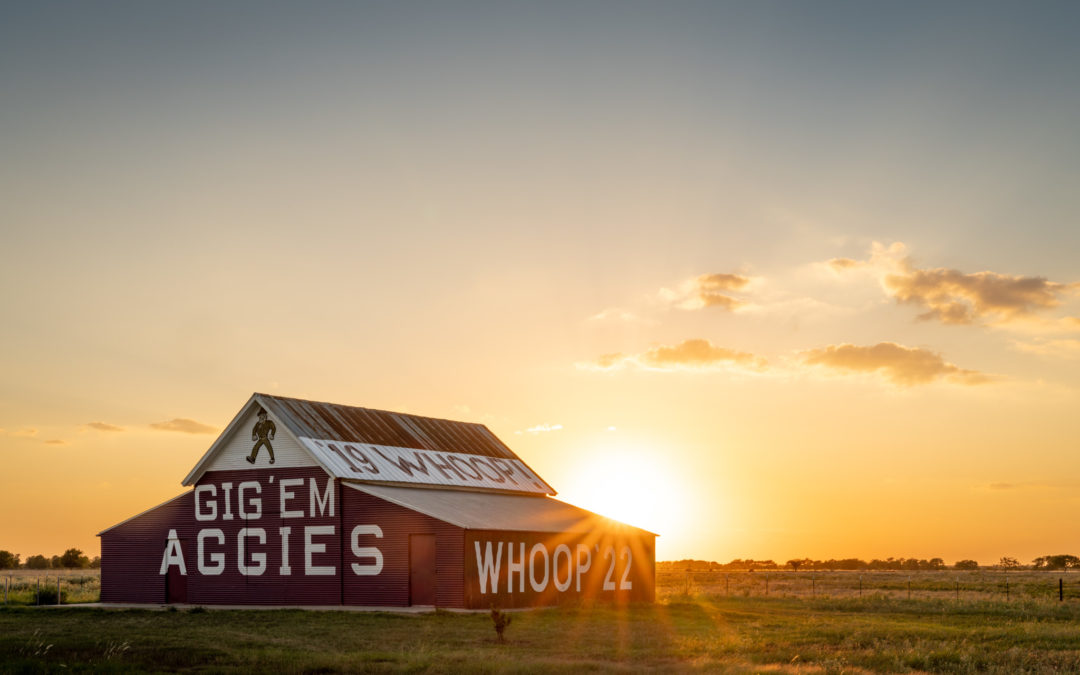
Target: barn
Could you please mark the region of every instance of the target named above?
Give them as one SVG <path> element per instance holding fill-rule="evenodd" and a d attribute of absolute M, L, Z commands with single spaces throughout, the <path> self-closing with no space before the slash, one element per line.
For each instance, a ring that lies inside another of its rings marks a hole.
<path fill-rule="evenodd" d="M 553 498 L 556 491 L 483 425 L 254 393 L 182 482 L 189 491 L 101 532 L 101 601 L 107 603 L 167 603 L 253 605 L 427 606 L 469 608 L 546 606 L 579 599 L 616 602 L 655 600 L 655 534 L 608 519 Z"/>

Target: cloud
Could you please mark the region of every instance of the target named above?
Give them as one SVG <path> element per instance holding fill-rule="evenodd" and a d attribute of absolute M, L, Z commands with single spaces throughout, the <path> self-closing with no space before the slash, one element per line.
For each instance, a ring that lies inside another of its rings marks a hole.
<path fill-rule="evenodd" d="M 919 318 L 925 320 L 935 319 L 947 324 L 970 324 L 982 320 L 994 323 L 1008 323 L 1025 317 L 1036 311 L 1054 308 L 1060 305 L 1059 297 L 1067 289 L 1067 285 L 1049 281 L 1042 277 L 1015 276 L 986 271 L 968 274 L 945 268 L 919 270 L 909 267 L 905 272 L 886 276 L 884 280 L 886 291 L 900 303 L 911 304 L 926 308 Z"/>
<path fill-rule="evenodd" d="M 44 441 L 44 443 L 50 445 L 68 445 L 67 441 L 60 439 L 52 439 Z"/>
<path fill-rule="evenodd" d="M 26 427 L 12 433 L 12 435 L 22 437 L 33 437 L 38 434 L 38 430 L 36 428 L 32 428 Z"/>
<path fill-rule="evenodd" d="M 637 354 L 614 353 L 603 355 L 588 364 L 578 364 L 582 368 L 600 370 L 616 370 L 632 367 L 663 371 L 686 370 L 707 370 L 721 368 L 732 368 L 761 371 L 767 366 L 766 360 L 756 355 L 713 345 L 710 341 L 703 339 L 689 339 L 672 346 L 657 346 Z"/>
<path fill-rule="evenodd" d="M 849 344 L 831 345 L 824 348 L 805 351 L 801 355 L 804 363 L 811 366 L 823 366 L 834 370 L 851 373 L 878 373 L 894 384 L 906 387 L 944 379 L 958 384 L 973 385 L 987 382 L 991 378 L 976 371 L 963 369 L 944 360 L 940 354 L 925 349 L 909 347 L 890 342 L 883 342 L 870 346 L 861 346 Z"/>
<path fill-rule="evenodd" d="M 864 266 L 865 263 L 848 258 L 834 258 L 826 262 L 828 267 L 837 272 L 858 268 Z"/>
<path fill-rule="evenodd" d="M 216 428 L 190 419 L 180 418 L 173 419 L 148 425 L 154 429 L 164 431 L 172 431 L 190 434 L 212 434 L 217 432 Z"/>
<path fill-rule="evenodd" d="M 986 488 L 993 491 L 1033 490 L 1044 490 L 1071 489 L 1076 487 L 1076 484 L 1066 483 L 1034 482 L 995 482 L 987 485 Z"/>
<path fill-rule="evenodd" d="M 84 425 L 85 427 L 99 431 L 112 432 L 121 432 L 125 431 L 125 428 L 102 422 L 89 422 Z"/>
<path fill-rule="evenodd" d="M 684 310 L 698 310 L 711 307 L 716 307 L 732 311 L 746 304 L 743 300 L 728 295 L 729 292 L 742 290 L 750 284 L 751 279 L 742 275 L 729 273 L 715 273 L 700 275 L 683 282 L 674 289 L 662 288 L 657 295 L 662 302 Z"/>
<path fill-rule="evenodd" d="M 1033 341 L 1029 342 L 1014 341 L 1014 345 L 1018 350 L 1043 356 L 1066 358 L 1080 358 L 1080 339 L 1051 339 L 1037 338 Z"/>
<path fill-rule="evenodd" d="M 552 424 L 543 423 L 526 429 L 523 432 L 535 435 L 542 433 L 562 430 L 563 426 L 559 424 L 550 425 Z M 519 435 L 523 433 L 522 431 L 515 431 L 515 434 Z"/>
<path fill-rule="evenodd" d="M 1078 285 L 1054 282 L 1042 277 L 1004 274 L 990 271 L 967 273 L 947 268 L 919 268 L 914 265 L 903 243 L 896 242 L 887 247 L 875 241 L 868 259 L 863 261 L 846 258 L 835 258 L 823 264 L 834 273 L 842 276 L 855 271 L 866 271 L 876 276 L 886 294 L 901 304 L 913 305 L 926 310 L 917 317 L 922 320 L 935 320 L 945 324 L 968 324 L 981 323 L 1000 325 L 1030 319 L 1033 314 L 1058 307 L 1063 296 Z"/>
<path fill-rule="evenodd" d="M 645 320 L 633 312 L 619 308 L 614 307 L 603 310 L 588 319 L 594 321 L 611 321 L 634 322 L 644 322 Z"/>

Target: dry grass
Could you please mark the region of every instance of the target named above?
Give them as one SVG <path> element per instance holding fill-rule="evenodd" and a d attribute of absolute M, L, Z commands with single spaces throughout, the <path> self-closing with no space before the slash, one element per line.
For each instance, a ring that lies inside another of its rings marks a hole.
<path fill-rule="evenodd" d="M 996 570 L 956 571 L 876 571 L 796 572 L 779 571 L 731 572 L 657 573 L 657 598 L 698 594 L 745 597 L 763 596 L 793 598 L 851 598 L 881 596 L 903 599 L 989 601 L 1058 600 L 1058 580 L 1063 579 L 1066 599 L 1080 599 L 1080 575 L 1075 572 L 1017 571 L 1006 573 Z"/>
<path fill-rule="evenodd" d="M 66 570 L 19 570 L 0 570 L 0 602 L 4 602 L 5 592 L 7 605 L 34 605 L 38 589 L 47 589 L 54 601 L 58 577 L 64 604 L 76 603 L 97 602 L 100 597 L 100 570 L 94 569 Z"/>

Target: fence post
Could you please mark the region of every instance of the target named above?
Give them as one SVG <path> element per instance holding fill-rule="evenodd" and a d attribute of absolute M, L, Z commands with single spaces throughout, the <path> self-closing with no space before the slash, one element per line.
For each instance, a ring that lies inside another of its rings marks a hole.
<path fill-rule="evenodd" d="M 862 591 L 863 577 L 860 573 L 859 580 L 859 596 L 861 599 L 862 595 Z"/>
<path fill-rule="evenodd" d="M 816 597 L 816 576 L 812 574 L 812 597 Z"/>
<path fill-rule="evenodd" d="M 960 598 L 959 593 L 960 589 L 960 585 L 959 576 L 956 581 L 956 599 L 958 603 Z"/>
<path fill-rule="evenodd" d="M 769 575 L 765 573 L 765 595 L 767 596 L 769 593 Z"/>
<path fill-rule="evenodd" d="M 725 586 L 725 595 L 729 595 L 728 575 L 725 572 L 724 576 Z"/>
<path fill-rule="evenodd" d="M 40 604 L 40 594 L 41 578 L 37 577 L 36 581 L 35 602 L 36 606 Z"/>
<path fill-rule="evenodd" d="M 910 601 L 911 595 L 911 580 L 910 575 L 907 579 L 907 597 Z"/>
<path fill-rule="evenodd" d="M 61 578 L 58 573 L 57 582 L 57 605 L 61 605 Z"/>
<path fill-rule="evenodd" d="M 1059 601 L 1064 601 L 1063 584 L 1063 579 L 1059 577 Z"/>
<path fill-rule="evenodd" d="M 1009 583 L 1006 575 L 1005 584 L 1006 601 L 1008 602 L 1009 600 Z"/>

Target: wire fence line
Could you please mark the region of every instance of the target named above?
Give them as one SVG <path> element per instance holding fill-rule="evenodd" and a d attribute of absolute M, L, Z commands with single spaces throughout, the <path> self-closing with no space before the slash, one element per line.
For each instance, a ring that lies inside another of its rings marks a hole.
<path fill-rule="evenodd" d="M 87 570 L 0 570 L 0 593 L 3 605 L 50 605 L 91 602 L 97 602 L 100 598 L 100 575 L 97 571 Z"/>
<path fill-rule="evenodd" d="M 806 598 L 821 597 L 843 598 L 880 596 L 913 599 L 994 600 L 1004 601 L 1019 600 L 1073 601 L 1080 600 L 1080 574 L 1057 571 L 922 571 L 741 571 L 666 570 L 657 572 L 658 594 L 676 595 L 769 596 Z"/>

